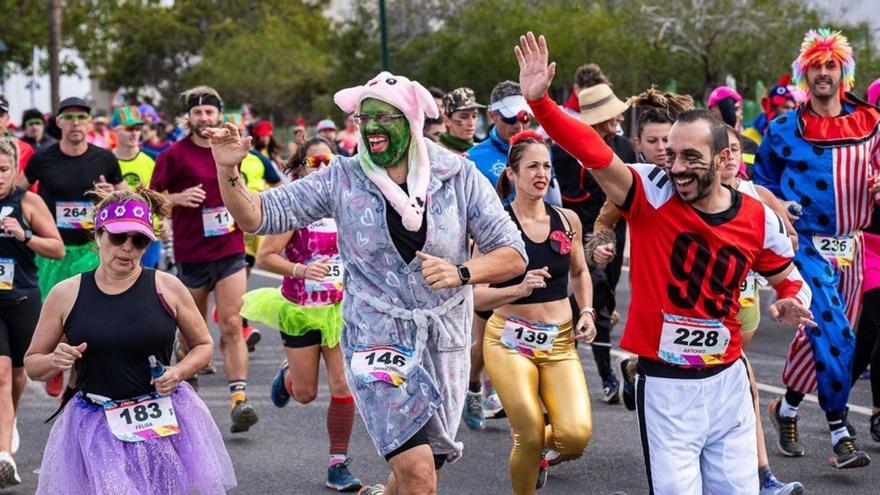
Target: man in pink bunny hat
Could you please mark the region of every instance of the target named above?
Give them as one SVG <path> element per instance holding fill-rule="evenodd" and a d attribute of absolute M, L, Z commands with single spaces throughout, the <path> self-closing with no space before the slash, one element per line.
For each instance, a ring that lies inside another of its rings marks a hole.
<path fill-rule="evenodd" d="M 343 330 L 341 340 L 347 380 L 377 451 L 389 462 L 392 471 L 386 486 L 365 487 L 364 493 L 435 493 L 437 469 L 461 456 L 462 444 L 455 439 L 467 389 L 473 284 L 501 282 L 521 274 L 526 268 L 526 255 L 521 236 L 489 183 L 471 162 L 424 139 L 422 131 L 425 117 L 437 118 L 437 107 L 430 93 L 419 83 L 383 71 L 364 85 L 338 91 L 333 99 L 344 112 L 353 112 L 359 127 L 359 154 L 353 157 L 334 157 L 330 166 L 285 186 L 257 194 L 245 188 L 238 167 L 249 146 L 249 139 L 241 139 L 235 126 L 209 130 L 224 203 L 243 230 L 271 235 L 286 232 L 325 218 L 333 218 L 338 226 L 338 246 L 344 269 Z M 470 260 L 469 239 L 473 238 L 486 256 Z"/>

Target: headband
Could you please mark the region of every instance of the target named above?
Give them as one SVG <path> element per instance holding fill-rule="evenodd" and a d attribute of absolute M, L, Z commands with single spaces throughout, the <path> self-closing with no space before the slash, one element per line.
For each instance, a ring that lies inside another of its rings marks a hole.
<path fill-rule="evenodd" d="M 219 111 L 223 112 L 223 101 L 219 98 L 213 95 L 207 94 L 200 94 L 198 95 L 194 95 L 187 99 L 186 104 L 186 109 L 187 113 L 196 106 L 207 105 L 215 106 Z"/>

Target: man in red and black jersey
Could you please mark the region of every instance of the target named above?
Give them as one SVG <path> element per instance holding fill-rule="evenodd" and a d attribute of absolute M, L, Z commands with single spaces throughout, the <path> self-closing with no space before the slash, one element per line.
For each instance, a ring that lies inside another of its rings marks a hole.
<path fill-rule="evenodd" d="M 762 203 L 721 184 L 718 169 L 729 157 L 725 124 L 707 111 L 682 112 L 668 135 L 666 171 L 653 165 L 625 165 L 589 126 L 564 114 L 546 94 L 555 72 L 555 64 L 549 64 L 546 42 L 529 33 L 515 50 L 520 66 L 520 86 L 537 119 L 551 138 L 588 168 L 608 197 L 630 223 L 632 301 L 621 347 L 639 355 L 637 394 L 639 421 L 649 485 L 652 493 L 758 493 L 755 418 L 737 321 L 739 287 L 750 269 L 762 274 L 775 288 L 779 299 L 768 309 L 771 317 L 791 325 L 815 325 L 808 307 L 812 296 L 791 261 L 794 254 L 781 219 Z"/>

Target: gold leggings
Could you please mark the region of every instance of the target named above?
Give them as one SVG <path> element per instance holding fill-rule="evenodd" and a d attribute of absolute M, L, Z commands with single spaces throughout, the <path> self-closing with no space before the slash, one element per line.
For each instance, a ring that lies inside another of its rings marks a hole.
<path fill-rule="evenodd" d="M 556 449 L 562 459 L 580 457 L 592 435 L 592 420 L 590 399 L 583 368 L 575 347 L 571 321 L 562 325 L 549 356 L 532 358 L 510 348 L 500 341 L 505 321 L 502 317 L 494 315 L 487 322 L 484 335 L 484 353 L 485 365 L 514 431 L 514 443 L 509 460 L 509 468 L 514 494 L 531 494 L 535 492 L 543 448 Z M 545 426 L 541 403 L 549 413 L 550 425 Z"/>

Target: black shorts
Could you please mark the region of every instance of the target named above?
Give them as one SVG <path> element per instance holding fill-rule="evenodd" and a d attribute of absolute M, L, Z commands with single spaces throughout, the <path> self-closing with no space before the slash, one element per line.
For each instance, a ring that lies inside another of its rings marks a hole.
<path fill-rule="evenodd" d="M 322 340 L 322 334 L 320 330 L 311 330 L 300 336 L 291 336 L 284 333 L 280 332 L 281 337 L 284 347 L 291 348 L 302 348 L 321 344 Z"/>
<path fill-rule="evenodd" d="M 7 356 L 11 358 L 13 368 L 23 367 L 23 358 L 30 344 L 40 313 L 42 305 L 39 290 L 34 294 L 29 296 L 15 304 L 6 306 L 0 306 L 0 356 Z"/>
<path fill-rule="evenodd" d="M 203 263 L 178 263 L 178 278 L 189 288 L 195 289 L 207 286 L 209 291 L 213 291 L 219 281 L 232 275 L 244 269 L 247 265 L 245 258 L 245 254 L 241 253 L 217 260 Z"/>
<path fill-rule="evenodd" d="M 429 445 L 428 435 L 425 427 L 423 427 L 397 449 L 384 456 L 386 461 L 390 461 L 394 457 L 406 451 L 421 445 Z M 434 454 L 433 455 L 435 470 L 439 471 L 445 463 L 447 456 Z"/>

